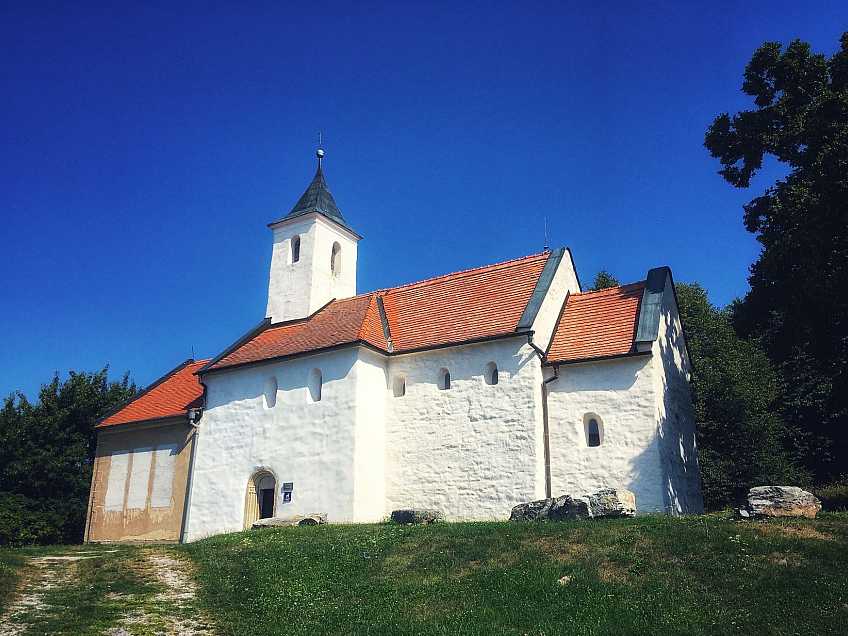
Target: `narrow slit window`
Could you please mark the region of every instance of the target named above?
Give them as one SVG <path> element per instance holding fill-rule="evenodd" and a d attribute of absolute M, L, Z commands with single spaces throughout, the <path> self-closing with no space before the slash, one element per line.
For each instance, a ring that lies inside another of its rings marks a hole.
<path fill-rule="evenodd" d="M 499 376 L 497 364 L 494 362 L 489 362 L 486 368 L 485 378 L 486 383 L 490 385 L 497 385 L 499 380 Z"/>
<path fill-rule="evenodd" d="M 439 373 L 438 388 L 441 390 L 449 390 L 451 387 L 451 376 L 449 370 L 446 368 L 442 368 Z"/>
<path fill-rule="evenodd" d="M 393 393 L 394 397 L 401 397 L 405 396 L 406 384 L 406 379 L 404 375 L 399 375 L 394 378 L 393 385 Z"/>
<path fill-rule="evenodd" d="M 297 263 L 300 259 L 300 248 L 301 242 L 300 237 L 296 235 L 292 238 L 291 245 L 291 260 L 292 264 Z"/>
<path fill-rule="evenodd" d="M 309 401 L 313 403 L 321 401 L 323 379 L 321 371 L 316 368 L 310 372 L 308 384 L 309 397 Z"/>
<path fill-rule="evenodd" d="M 338 276 L 341 272 L 341 247 L 338 242 L 334 242 L 332 249 L 331 258 L 331 271 L 334 276 Z"/>
<path fill-rule="evenodd" d="M 276 405 L 276 401 L 278 388 L 278 383 L 275 377 L 270 377 L 265 381 L 264 394 L 264 405 L 266 409 L 271 409 Z"/>
<path fill-rule="evenodd" d="M 587 414 L 584 418 L 584 423 L 586 436 L 587 446 L 592 447 L 597 447 L 601 445 L 603 440 L 603 426 L 598 417 L 593 414 Z"/>

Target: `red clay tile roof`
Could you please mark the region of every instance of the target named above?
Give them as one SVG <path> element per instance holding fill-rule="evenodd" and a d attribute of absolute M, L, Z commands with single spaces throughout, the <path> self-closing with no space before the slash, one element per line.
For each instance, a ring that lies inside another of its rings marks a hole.
<path fill-rule="evenodd" d="M 273 326 L 263 331 L 212 365 L 209 369 L 214 369 L 312 351 L 362 340 L 385 350 L 386 344 L 381 325 L 376 300 L 371 294 L 335 300 L 308 319 Z"/>
<path fill-rule="evenodd" d="M 548 362 L 569 362 L 621 355 L 635 352 L 634 342 L 645 281 L 599 291 L 574 294 L 570 296 L 553 338 L 547 357 Z"/>
<path fill-rule="evenodd" d="M 365 342 L 385 352 L 389 351 L 382 325 L 377 300 L 378 295 L 383 300 L 394 352 L 402 352 L 514 333 L 550 254 L 546 253 L 443 276 L 416 283 L 333 301 L 308 319 L 272 326 L 261 332 L 211 366 L 206 370 L 215 370 L 241 364 L 308 352 L 343 344 Z"/>
<path fill-rule="evenodd" d="M 550 253 L 545 253 L 385 290 L 382 294 L 394 350 L 399 352 L 508 334 L 514 332 L 533 292 Z"/>
<path fill-rule="evenodd" d="M 151 386 L 135 396 L 117 410 L 109 415 L 96 426 L 101 427 L 173 416 L 184 415 L 188 409 L 202 406 L 203 387 L 194 373 L 210 360 L 184 363 L 155 382 Z"/>

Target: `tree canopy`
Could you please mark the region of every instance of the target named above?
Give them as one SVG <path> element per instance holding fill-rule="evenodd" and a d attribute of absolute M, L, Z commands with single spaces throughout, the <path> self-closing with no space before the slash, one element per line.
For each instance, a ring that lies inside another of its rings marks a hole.
<path fill-rule="evenodd" d="M 705 146 L 723 166 L 719 173 L 733 186 L 747 188 L 768 155 L 785 166 L 788 173 L 744 207 L 744 225 L 762 245 L 760 257 L 751 267 L 750 292 L 732 308 L 733 324 L 741 335 L 758 341 L 783 377 L 781 409 L 784 418 L 803 430 L 804 463 L 822 480 L 836 478 L 848 465 L 848 239 L 848 31 L 840 39 L 841 47 L 830 59 L 811 53 L 809 44 L 796 39 L 784 49 L 780 43 L 768 42 L 756 50 L 744 73 L 743 92 L 753 98 L 755 108 L 736 113 L 719 115 L 706 133 Z"/>
<path fill-rule="evenodd" d="M 608 288 L 620 286 L 619 280 L 611 275 L 606 269 L 601 269 L 596 275 L 593 285 L 588 287 L 586 291 L 596 291 Z"/>
<path fill-rule="evenodd" d="M 780 417 L 776 405 L 780 390 L 780 380 L 765 354 L 752 342 L 742 340 L 734 331 L 729 312 L 715 307 L 709 301 L 706 291 L 698 284 L 677 283 L 676 288 L 681 318 L 687 337 L 687 342 L 694 369 L 691 388 L 696 424 L 699 463 L 702 475 L 704 499 L 708 508 L 720 508 L 738 502 L 751 486 L 773 483 L 794 483 L 807 481 L 808 476 L 795 468 L 792 451 L 795 442 L 793 432 Z"/>
<path fill-rule="evenodd" d="M 101 415 L 129 398 L 136 390 L 127 373 L 118 381 L 108 381 L 106 368 L 96 373 L 71 373 L 65 382 L 56 375 L 50 383 L 42 386 L 37 403 L 33 404 L 21 393 L 7 397 L 0 412 L 0 544 L 80 542 L 83 534 L 96 444 L 95 423 Z"/>

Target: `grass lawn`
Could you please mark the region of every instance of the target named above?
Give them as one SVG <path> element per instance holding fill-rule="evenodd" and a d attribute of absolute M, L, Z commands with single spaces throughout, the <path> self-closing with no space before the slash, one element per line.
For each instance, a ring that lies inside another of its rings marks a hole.
<path fill-rule="evenodd" d="M 20 578 L 26 562 L 21 550 L 0 548 L 0 616 L 4 615 L 7 608 L 20 583 Z"/>
<path fill-rule="evenodd" d="M 180 547 L 198 563 L 199 602 L 214 619 L 222 635 L 297 634 L 594 634 L 848 634 L 848 513 L 823 513 L 817 520 L 787 519 L 758 522 L 736 521 L 726 514 L 689 518 L 644 517 L 636 519 L 561 523 L 445 523 L 420 528 L 387 524 L 282 528 L 226 535 Z"/>
<path fill-rule="evenodd" d="M 198 621 L 198 613 L 192 598 L 184 599 L 157 576 L 156 559 L 171 561 L 170 554 L 178 554 L 167 547 L 91 546 L 55 546 L 0 550 L 1 577 L 0 598 L 4 607 L 0 612 L 0 633 L 27 636 L 50 634 L 85 635 L 98 636 L 105 634 L 151 636 L 155 634 L 209 634 Z M 177 631 L 180 626 L 190 627 L 196 631 Z"/>
<path fill-rule="evenodd" d="M 0 634 L 114 634 L 144 636 L 159 634 L 209 634 L 228 635 L 319 634 L 504 634 L 547 636 L 563 634 L 768 634 L 848 634 L 848 513 L 822 513 L 817 520 L 788 519 L 757 522 L 737 521 L 725 514 L 691 518 L 642 517 L 637 519 L 554 523 L 448 523 L 415 527 L 382 524 L 281 528 L 224 535 L 186 546 L 68 546 L 0 550 L 0 617 Z"/>

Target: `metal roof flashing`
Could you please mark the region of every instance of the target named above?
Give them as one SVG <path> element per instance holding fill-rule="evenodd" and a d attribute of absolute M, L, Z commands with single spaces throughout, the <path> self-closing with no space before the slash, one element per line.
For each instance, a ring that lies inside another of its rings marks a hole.
<path fill-rule="evenodd" d="M 533 292 L 517 325 L 516 331 L 531 329 L 551 285 L 560 263 L 567 248 L 559 248 L 550 253 L 546 261 Z"/>
<path fill-rule="evenodd" d="M 647 351 L 658 338 L 662 307 L 662 302 L 666 284 L 671 278 L 670 267 L 664 266 L 649 270 L 642 298 L 637 332 L 634 340 L 638 351 Z"/>

